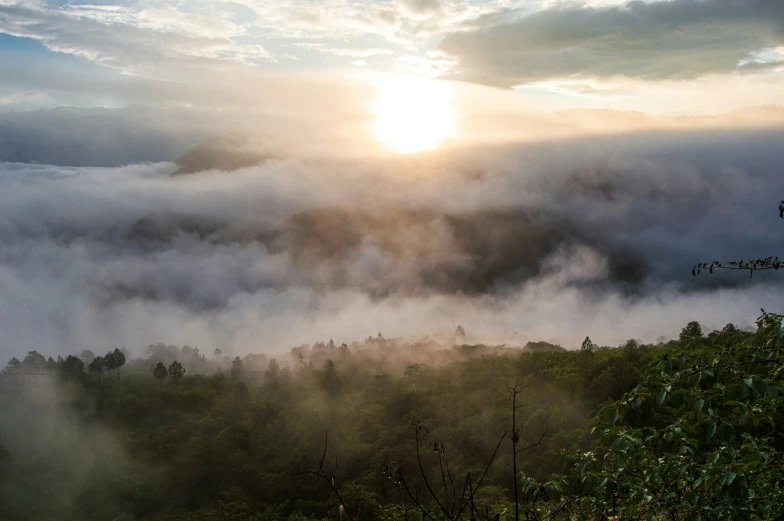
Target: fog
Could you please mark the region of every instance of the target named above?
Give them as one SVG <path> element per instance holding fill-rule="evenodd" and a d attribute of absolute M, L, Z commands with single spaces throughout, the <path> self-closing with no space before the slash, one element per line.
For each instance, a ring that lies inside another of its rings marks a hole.
<path fill-rule="evenodd" d="M 377 334 L 409 338 L 449 332 L 463 324 L 471 341 L 505 343 L 544 340 L 575 348 L 587 334 L 597 343 L 616 344 L 631 337 L 649 341 L 675 336 L 689 319 L 700 320 L 707 330 L 729 323 L 750 325 L 762 307 L 778 310 L 783 302 L 778 273 L 730 273 L 692 278 L 691 267 L 699 261 L 746 259 L 776 254 L 782 230 L 775 207 L 784 192 L 782 134 L 775 130 L 644 133 L 497 146 L 463 146 L 449 151 L 400 156 L 299 153 L 258 143 L 260 164 L 228 171 L 214 170 L 171 177 L 181 166 L 170 162 L 140 163 L 108 168 L 0 163 L 0 329 L 0 351 L 6 359 L 35 349 L 47 356 L 125 346 L 136 356 L 150 343 L 187 344 L 231 353 L 276 352 L 306 342 L 334 338 L 339 344 Z"/>

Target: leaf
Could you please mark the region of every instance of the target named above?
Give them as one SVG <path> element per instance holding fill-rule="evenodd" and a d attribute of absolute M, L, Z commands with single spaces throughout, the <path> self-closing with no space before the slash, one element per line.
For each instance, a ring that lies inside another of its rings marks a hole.
<path fill-rule="evenodd" d="M 616 452 L 624 452 L 628 447 L 626 440 L 621 436 L 617 438 L 616 438 L 612 444 L 612 450 Z"/>
<path fill-rule="evenodd" d="M 716 424 L 715 423 L 711 424 L 707 427 L 706 436 L 706 441 L 710 441 L 714 435 L 716 431 Z"/>
<path fill-rule="evenodd" d="M 616 425 L 615 424 L 619 416 L 619 411 L 617 408 L 613 410 L 610 416 L 610 421 L 612 425 Z"/>
<path fill-rule="evenodd" d="M 753 382 L 752 378 L 748 377 L 743 379 L 744 384 L 748 387 L 752 389 L 753 389 Z"/>
<path fill-rule="evenodd" d="M 667 394 L 665 390 L 661 390 L 657 395 L 656 397 L 656 401 L 657 405 L 661 406 Z"/>
<path fill-rule="evenodd" d="M 725 483 L 728 485 L 730 485 L 736 477 L 736 473 L 731 471 L 731 472 L 728 473 L 725 478 Z"/>
<path fill-rule="evenodd" d="M 705 403 L 703 399 L 699 399 L 694 402 L 694 409 L 695 415 L 699 416 L 700 413 Z"/>

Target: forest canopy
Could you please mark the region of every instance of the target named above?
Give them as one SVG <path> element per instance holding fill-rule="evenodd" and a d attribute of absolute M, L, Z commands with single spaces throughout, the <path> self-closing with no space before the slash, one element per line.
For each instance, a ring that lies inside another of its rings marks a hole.
<path fill-rule="evenodd" d="M 194 347 L 150 346 L 144 358 L 132 359 L 116 348 L 101 356 L 88 352 L 53 361 L 33 351 L 23 360 L 12 359 L 2 374 L 0 456 L 0 504 L 6 520 L 71 519 L 203 520 L 400 519 L 595 519 L 603 516 L 633 519 L 773 519 L 781 513 L 781 376 L 782 316 L 762 314 L 756 331 L 744 331 L 731 324 L 705 335 L 697 322 L 686 324 L 678 340 L 647 346 L 632 339 L 617 347 L 598 347 L 588 337 L 576 351 L 541 342 L 514 349 L 507 346 L 408 344 L 379 335 L 350 345 L 330 342 L 297 347 L 279 360 L 258 353 L 231 359 L 217 349 L 208 357 Z M 24 456 L 38 453 L 35 464 Z"/>

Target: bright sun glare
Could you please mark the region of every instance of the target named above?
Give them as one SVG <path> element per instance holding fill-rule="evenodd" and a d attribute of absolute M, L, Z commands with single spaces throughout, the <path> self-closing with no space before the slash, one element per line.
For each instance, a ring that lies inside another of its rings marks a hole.
<path fill-rule="evenodd" d="M 407 78 L 386 78 L 379 84 L 380 96 L 375 106 L 375 117 L 374 128 L 377 138 L 400 153 L 413 153 L 432 149 L 455 133 L 456 115 L 451 106 L 451 94 L 447 83 L 438 81 Z"/>

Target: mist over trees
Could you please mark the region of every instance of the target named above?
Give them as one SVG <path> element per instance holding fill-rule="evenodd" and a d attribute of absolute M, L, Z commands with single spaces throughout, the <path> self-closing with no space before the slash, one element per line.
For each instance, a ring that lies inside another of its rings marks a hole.
<path fill-rule="evenodd" d="M 577 349 L 535 341 L 521 347 L 406 342 L 377 335 L 350 345 L 324 341 L 297 347 L 280 358 L 257 354 L 228 358 L 220 351 L 207 358 L 193 347 L 151 346 L 145 358 L 127 359 L 121 379 L 110 388 L 102 378 L 106 356 L 95 356 L 86 367 L 81 356 L 49 361 L 37 352 L 9 361 L 0 378 L 0 456 L 0 505 L 8 521 L 45 519 L 232 520 L 366 520 L 447 519 L 516 520 L 595 519 L 599 517 L 689 519 L 715 511 L 721 519 L 774 519 L 782 512 L 777 474 L 781 440 L 781 316 L 764 314 L 753 332 L 730 325 L 705 335 L 699 322 L 687 322 L 677 340 L 647 345 L 632 339 L 616 347 L 597 346 L 587 337 Z M 42 462 L 39 471 L 26 467 L 19 451 L 26 441 L 17 423 L 22 406 L 27 414 L 52 415 L 50 391 L 59 394 L 56 411 L 61 427 L 89 434 L 70 470 L 55 470 L 54 459 Z M 99 466 L 89 465 L 90 437 L 98 434 L 111 440 L 112 478 Z M 56 490 L 67 485 L 66 473 L 78 470 L 79 480 L 63 489 L 68 501 L 38 502 L 36 488 L 24 489 L 21 484 L 39 481 Z"/>
<path fill-rule="evenodd" d="M 10 521 L 49 519 L 168 521 L 337 521 L 430 521 L 685 520 L 775 520 L 784 517 L 782 454 L 784 447 L 784 316 L 763 311 L 752 329 L 729 324 L 711 332 L 696 320 L 686 322 L 677 339 L 646 344 L 632 338 L 616 346 L 599 346 L 587 335 L 578 347 L 533 340 L 521 346 L 475 344 L 462 325 L 451 336 L 404 339 L 378 333 L 360 341 L 339 344 L 332 339 L 292 347 L 287 353 L 231 355 L 216 347 L 209 358 L 197 347 L 153 344 L 137 359 L 118 347 L 98 356 L 90 349 L 55 360 L 34 350 L 21 359 L 13 356 L 0 374 L 0 513 Z"/>

